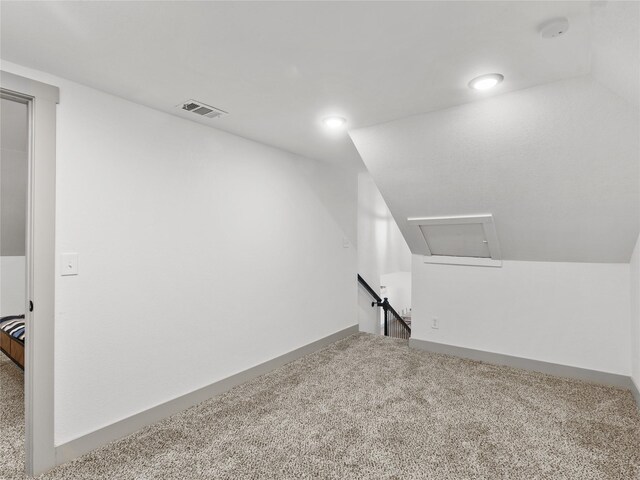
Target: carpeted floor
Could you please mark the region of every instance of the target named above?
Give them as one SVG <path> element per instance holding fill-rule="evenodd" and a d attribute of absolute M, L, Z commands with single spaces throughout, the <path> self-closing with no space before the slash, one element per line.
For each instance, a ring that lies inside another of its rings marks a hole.
<path fill-rule="evenodd" d="M 440 480 L 491 479 L 533 480 L 538 479 L 620 480 L 640 478 L 640 417 L 630 392 L 412 350 L 402 341 L 360 333 L 297 361 L 50 472 L 41 479 L 129 479 L 275 479 L 312 478 L 345 479 L 436 479 Z M 2 462 L 6 462 L 5 451 L 17 449 L 22 428 L 13 424 L 3 428 Z M 2 403 L 23 401 L 8 383 L 21 381 L 12 374 L 2 378 Z M 2 421 L 14 422 L 15 407 L 3 407 Z"/>
<path fill-rule="evenodd" d="M 23 478 L 24 464 L 24 399 L 23 372 L 0 351 L 0 479 Z"/>

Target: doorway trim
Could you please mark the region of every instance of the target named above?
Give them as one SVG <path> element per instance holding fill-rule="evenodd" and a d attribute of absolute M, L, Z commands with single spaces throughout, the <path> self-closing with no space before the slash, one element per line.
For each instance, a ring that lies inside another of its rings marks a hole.
<path fill-rule="evenodd" d="M 26 294 L 25 317 L 26 321 L 25 382 L 25 470 L 28 475 L 36 475 L 55 467 L 54 420 L 54 330 L 55 308 L 55 228 L 56 146 L 56 106 L 59 102 L 59 88 L 4 71 L 0 71 L 0 97 L 27 104 L 29 113 L 28 184 L 26 242 Z M 28 308 L 33 301 L 33 309 Z"/>

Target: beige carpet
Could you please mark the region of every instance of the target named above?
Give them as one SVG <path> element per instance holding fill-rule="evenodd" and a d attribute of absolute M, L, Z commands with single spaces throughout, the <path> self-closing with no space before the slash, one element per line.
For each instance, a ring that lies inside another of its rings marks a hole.
<path fill-rule="evenodd" d="M 42 479 L 271 479 L 316 478 L 345 479 L 524 479 L 630 480 L 640 478 L 640 416 L 629 392 L 412 350 L 404 342 L 361 333 L 286 366 L 64 466 L 58 468 Z M 9 434 L 22 434 L 20 428 L 13 428 Z"/>
<path fill-rule="evenodd" d="M 23 372 L 0 351 L 0 479 L 23 478 L 24 464 L 24 399 Z"/>

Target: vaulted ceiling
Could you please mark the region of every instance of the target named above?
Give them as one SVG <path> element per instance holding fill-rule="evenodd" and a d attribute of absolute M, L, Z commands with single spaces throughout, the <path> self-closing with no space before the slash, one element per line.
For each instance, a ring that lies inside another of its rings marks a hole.
<path fill-rule="evenodd" d="M 640 8 L 639 2 L 524 1 L 434 2 L 0 2 L 0 55 L 3 60 L 46 71 L 155 108 L 315 159 L 365 166 L 371 172 L 414 254 L 424 252 L 424 240 L 406 224 L 406 217 L 493 213 L 504 259 L 603 262 L 627 262 L 639 230 L 639 201 Z M 192 97 L 231 113 L 217 120 L 196 118 L 178 110 L 175 106 Z M 554 17 L 569 17 L 570 30 L 555 40 L 540 39 L 538 26 Z M 478 74 L 500 72 L 506 77 L 498 88 L 484 92 L 470 90 L 466 83 Z M 331 113 L 347 117 L 349 132 L 327 133 L 320 120 Z"/>
<path fill-rule="evenodd" d="M 628 262 L 638 238 L 640 215 L 640 2 L 595 2 L 590 10 L 589 51 L 589 74 L 496 96 L 471 103 L 350 131 L 351 136 L 413 252 L 427 253 L 426 244 L 417 227 L 407 223 L 409 217 L 458 216 L 493 213 L 503 259 L 513 260 L 592 262 Z M 532 34 L 532 40 L 562 47 L 563 37 L 548 41 Z"/>

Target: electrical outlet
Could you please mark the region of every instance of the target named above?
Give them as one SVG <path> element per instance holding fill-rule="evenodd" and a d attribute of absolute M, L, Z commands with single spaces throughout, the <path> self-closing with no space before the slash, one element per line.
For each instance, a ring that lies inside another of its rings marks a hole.
<path fill-rule="evenodd" d="M 437 318 L 433 318 L 432 321 L 432 329 L 439 329 L 439 319 Z"/>

